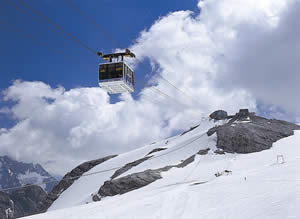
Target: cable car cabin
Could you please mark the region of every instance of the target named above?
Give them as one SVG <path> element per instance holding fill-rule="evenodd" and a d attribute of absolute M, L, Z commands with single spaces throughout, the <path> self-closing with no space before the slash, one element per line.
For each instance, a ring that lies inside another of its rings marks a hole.
<path fill-rule="evenodd" d="M 128 92 L 133 92 L 134 90 L 134 73 L 132 69 L 123 61 L 119 62 L 113 62 L 101 64 L 99 66 L 99 86 L 107 91 L 111 94 L 114 94 Z"/>

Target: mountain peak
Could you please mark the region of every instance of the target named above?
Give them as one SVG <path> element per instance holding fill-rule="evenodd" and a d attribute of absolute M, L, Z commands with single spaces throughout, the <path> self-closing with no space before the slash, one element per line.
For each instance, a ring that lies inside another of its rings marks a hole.
<path fill-rule="evenodd" d="M 0 188 L 4 189 L 21 186 L 28 184 L 40 184 L 47 181 L 52 181 L 54 182 L 43 185 L 43 188 L 46 192 L 50 192 L 56 183 L 55 180 L 57 180 L 53 177 L 39 164 L 26 163 L 13 160 L 13 159 L 6 155 L 4 156 L 0 156 Z"/>

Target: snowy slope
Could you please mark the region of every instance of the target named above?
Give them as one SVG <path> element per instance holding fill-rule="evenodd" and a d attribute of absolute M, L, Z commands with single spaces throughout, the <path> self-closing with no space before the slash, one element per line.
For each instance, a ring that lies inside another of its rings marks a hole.
<path fill-rule="evenodd" d="M 167 147 L 167 149 L 163 151 L 155 153 L 153 159 L 147 161 L 132 169 L 125 173 L 127 175 L 133 172 L 139 172 L 149 168 L 154 169 L 163 167 L 168 165 L 181 163 L 179 162 L 198 152 L 201 147 L 204 149 L 210 146 L 215 147 L 215 137 L 207 137 L 206 131 L 217 124 L 207 119 L 203 119 L 200 126 L 196 129 L 181 136 L 177 136 L 157 142 L 158 143 L 147 145 L 139 149 L 120 155 L 101 164 L 93 168 L 85 174 L 88 174 L 116 167 L 121 167 L 130 162 L 142 158 L 155 148 L 162 147 Z M 49 210 L 54 210 L 86 203 L 92 201 L 92 194 L 96 194 L 102 184 L 112 176 L 115 170 L 107 172 L 80 178 L 53 203 Z M 165 156 L 161 155 L 168 154 Z"/>
<path fill-rule="evenodd" d="M 114 171 L 80 178 L 56 200 L 47 213 L 29 217 L 33 219 L 54 219 L 58 218 L 91 219 L 97 218 L 106 219 L 118 218 L 131 219 L 156 219 L 168 219 L 181 218 L 185 219 L 204 218 L 300 218 L 300 211 L 298 207 L 300 203 L 300 173 L 298 169 L 300 165 L 300 131 L 295 131 L 295 135 L 276 142 L 271 149 L 256 153 L 246 154 L 231 154 L 219 155 L 212 153 L 205 155 L 197 155 L 195 161 L 184 168 L 173 168 L 167 172 L 162 173 L 163 178 L 145 187 L 125 194 L 112 197 L 106 197 L 99 202 L 84 204 L 91 201 L 91 194 L 95 194 L 103 183 L 110 178 Z M 209 147 L 214 149 L 216 144 L 216 136 L 207 137 L 206 130 L 216 124 L 204 120 L 201 126 L 182 136 L 178 136 L 146 146 L 140 149 L 119 156 L 101 164 L 90 170 L 89 173 L 114 167 L 122 166 L 129 162 L 142 158 L 154 148 L 163 147 L 168 147 L 168 149 L 155 153 L 154 157 L 129 170 L 126 174 L 143 171 L 149 168 L 153 169 L 172 164 L 177 164 L 202 149 Z M 233 174 L 215 177 L 215 173 L 225 170 L 231 170 Z M 277 155 L 283 155 L 285 164 L 277 164 Z"/>

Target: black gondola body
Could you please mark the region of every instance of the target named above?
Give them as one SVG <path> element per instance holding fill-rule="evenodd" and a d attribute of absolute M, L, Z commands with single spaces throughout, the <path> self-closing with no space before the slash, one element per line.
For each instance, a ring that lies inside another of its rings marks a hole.
<path fill-rule="evenodd" d="M 135 55 L 127 49 L 125 53 L 118 53 L 103 55 L 102 53 L 98 53 L 102 58 L 110 61 L 107 63 L 103 63 L 99 65 L 99 86 L 107 91 L 108 93 L 113 94 L 128 92 L 133 92 L 134 90 L 134 73 L 133 71 L 124 61 L 123 57 L 135 57 Z M 113 62 L 112 59 L 117 59 L 117 62 Z M 118 60 L 120 56 L 122 61 L 118 61 Z"/>

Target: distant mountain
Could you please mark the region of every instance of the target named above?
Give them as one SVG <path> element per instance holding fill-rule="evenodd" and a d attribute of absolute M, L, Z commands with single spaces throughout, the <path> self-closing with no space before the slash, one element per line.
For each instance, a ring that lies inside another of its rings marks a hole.
<path fill-rule="evenodd" d="M 21 217 L 31 215 L 37 212 L 37 206 L 42 200 L 46 198 L 47 194 L 46 192 L 50 192 L 56 184 L 56 179 L 49 174 L 40 164 L 25 163 L 16 161 L 12 159 L 7 156 L 0 156 L 0 219 L 5 219 L 9 218 L 9 214 L 14 217 Z M 29 184 L 35 184 L 41 186 L 31 186 L 25 187 Z M 51 183 L 43 184 L 42 183 L 51 181 Z M 16 188 L 18 189 L 6 190 L 11 188 Z M 23 188 L 17 188 L 22 186 L 26 186 Z"/>
<path fill-rule="evenodd" d="M 22 186 L 28 184 L 40 184 L 44 182 L 54 181 L 53 182 L 46 184 L 40 186 L 47 192 L 50 192 L 55 185 L 56 185 L 55 178 L 50 175 L 40 164 L 25 163 L 16 161 L 12 159 L 7 156 L 0 156 L 0 190 L 9 188 Z"/>

